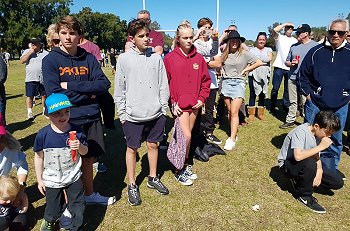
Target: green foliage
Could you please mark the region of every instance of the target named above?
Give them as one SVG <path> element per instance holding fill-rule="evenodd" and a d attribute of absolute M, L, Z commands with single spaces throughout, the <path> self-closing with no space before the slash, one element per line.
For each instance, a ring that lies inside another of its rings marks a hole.
<path fill-rule="evenodd" d="M 267 39 L 266 46 L 272 48 L 274 50 L 276 50 L 275 43 L 275 41 L 273 37 L 273 29 L 277 26 L 281 24 L 280 22 L 274 22 L 271 27 L 270 25 L 268 28 L 268 34 Z"/>
<path fill-rule="evenodd" d="M 85 27 L 85 37 L 91 41 L 95 43 L 102 49 L 106 49 L 115 48 L 119 50 L 124 49 L 124 45 L 126 41 L 127 33 L 127 24 L 125 20 L 120 20 L 119 16 L 113 15 L 115 14 L 94 12 L 89 7 L 85 7 L 75 15 L 78 19 Z"/>
<path fill-rule="evenodd" d="M 16 50 L 18 54 L 22 48 L 26 48 L 31 37 L 43 37 L 49 25 L 54 22 L 57 17 L 69 14 L 69 6 L 72 2 L 72 0 L 0 0 L 0 34 L 2 35 L 0 39 L 0 46 L 8 50 L 13 54 Z"/>
<path fill-rule="evenodd" d="M 313 27 L 311 28 L 312 34 L 312 39 L 316 41 L 320 41 L 321 40 L 326 36 L 327 30 L 326 26 L 322 26 L 324 27 Z"/>

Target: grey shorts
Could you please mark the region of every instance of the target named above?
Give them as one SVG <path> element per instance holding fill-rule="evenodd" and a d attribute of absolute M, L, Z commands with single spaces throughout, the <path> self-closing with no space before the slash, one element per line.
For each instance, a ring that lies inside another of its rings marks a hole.
<path fill-rule="evenodd" d="M 224 78 L 222 82 L 222 87 L 221 92 L 224 96 L 232 99 L 241 98 L 245 99 L 246 82 L 244 79 L 234 78 Z"/>

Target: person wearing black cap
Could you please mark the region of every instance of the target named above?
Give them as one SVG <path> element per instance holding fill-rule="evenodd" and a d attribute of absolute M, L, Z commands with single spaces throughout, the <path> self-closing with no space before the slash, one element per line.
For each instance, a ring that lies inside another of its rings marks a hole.
<path fill-rule="evenodd" d="M 223 42 L 228 43 L 224 50 L 222 58 L 223 58 L 222 75 L 223 76 L 222 87 L 221 93 L 223 94 L 226 107 L 228 112 L 230 124 L 230 136 L 226 141 L 224 148 L 226 150 L 231 150 L 235 147 L 237 139 L 236 135 L 239 123 L 238 113 L 241 105 L 245 96 L 245 88 L 246 74 L 251 71 L 263 64 L 262 61 L 257 58 L 252 54 L 242 49 L 241 45 L 245 40 L 245 38 L 240 36 L 240 34 L 236 31 L 231 31 L 228 35 Z"/>
<path fill-rule="evenodd" d="M 288 93 L 289 99 L 290 105 L 289 103 L 289 108 L 285 123 L 278 127 L 283 129 L 293 127 L 296 117 L 298 102 L 298 98 L 300 98 L 300 102 L 305 102 L 305 98 L 297 93 L 296 81 L 296 77 L 299 71 L 300 66 L 306 54 L 310 49 L 319 44 L 310 38 L 311 30 L 310 26 L 307 24 L 303 24 L 295 30 L 297 35 L 298 43 L 292 45 L 289 51 L 285 64 L 288 67 L 290 67 L 290 70 L 288 74 Z"/>
<path fill-rule="evenodd" d="M 29 120 L 33 120 L 34 118 L 32 110 L 34 98 L 39 92 L 42 98 L 43 111 L 43 115 L 45 111 L 44 103 L 46 96 L 45 90 L 43 84 L 42 64 L 42 60 L 48 53 L 48 51 L 44 50 L 42 42 L 40 38 L 32 38 L 31 41 L 30 48 L 25 50 L 22 55 L 20 59 L 21 63 L 26 65 L 26 80 L 25 78 L 26 86 L 26 94 L 27 116 Z"/>

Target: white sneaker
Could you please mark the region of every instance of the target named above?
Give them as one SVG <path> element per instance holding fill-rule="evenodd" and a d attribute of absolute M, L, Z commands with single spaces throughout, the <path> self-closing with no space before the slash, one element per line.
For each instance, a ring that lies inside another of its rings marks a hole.
<path fill-rule="evenodd" d="M 189 179 L 192 180 L 196 180 L 198 178 L 197 174 L 194 173 L 192 167 L 192 165 L 187 165 L 185 169 L 184 174 L 186 174 Z"/>
<path fill-rule="evenodd" d="M 89 196 L 84 196 L 86 204 L 95 204 L 110 205 L 114 204 L 116 202 L 116 198 L 115 196 L 111 197 L 106 197 L 101 195 L 97 192 L 95 192 Z"/>
<path fill-rule="evenodd" d="M 59 225 L 61 229 L 70 230 L 72 227 L 72 216 L 68 209 L 69 208 L 66 208 L 59 219 Z"/>
<path fill-rule="evenodd" d="M 28 112 L 27 115 L 28 120 L 34 120 L 34 117 L 32 112 Z"/>
<path fill-rule="evenodd" d="M 224 147 L 224 150 L 229 150 L 229 151 L 233 149 L 234 147 L 235 149 L 236 141 L 232 141 L 230 137 L 226 140 Z"/>

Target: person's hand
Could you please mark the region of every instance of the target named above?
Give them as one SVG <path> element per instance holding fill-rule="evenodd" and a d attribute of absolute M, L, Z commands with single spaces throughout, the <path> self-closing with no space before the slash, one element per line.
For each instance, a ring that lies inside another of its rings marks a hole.
<path fill-rule="evenodd" d="M 192 107 L 192 109 L 195 109 L 196 110 L 202 107 L 203 106 L 203 102 L 199 100 L 197 100 L 197 104 Z"/>
<path fill-rule="evenodd" d="M 72 150 L 78 150 L 81 144 L 79 140 L 77 139 L 75 140 L 69 140 L 69 145 Z"/>
<path fill-rule="evenodd" d="M 96 97 L 96 95 L 91 95 L 91 99 L 95 99 Z"/>
<path fill-rule="evenodd" d="M 200 36 L 202 36 L 205 29 L 205 27 L 202 27 L 198 29 L 194 37 L 193 36 L 193 40 L 196 40 L 200 38 Z"/>
<path fill-rule="evenodd" d="M 67 82 L 61 82 L 60 84 L 63 89 L 67 89 Z"/>
<path fill-rule="evenodd" d="M 218 40 L 218 38 L 219 34 L 217 29 L 213 29 L 213 32 L 211 37 L 213 41 L 214 39 L 214 41 Z"/>
<path fill-rule="evenodd" d="M 39 181 L 38 182 L 38 188 L 41 194 L 45 196 L 45 192 L 46 192 L 45 186 L 42 180 L 41 180 Z"/>
<path fill-rule="evenodd" d="M 293 66 L 298 65 L 299 61 L 297 59 L 293 59 L 291 62 L 292 67 Z"/>
<path fill-rule="evenodd" d="M 246 74 L 246 72 L 249 72 L 245 69 L 247 68 L 243 69 L 241 73 L 240 74 L 241 76 L 245 76 Z"/>
<path fill-rule="evenodd" d="M 18 210 L 18 213 L 26 213 L 28 209 L 28 198 L 26 193 L 23 192 L 18 195 L 20 203 L 19 206 L 16 206 Z"/>
<path fill-rule="evenodd" d="M 323 171 L 321 169 L 317 169 L 316 175 L 313 181 L 313 187 L 318 187 L 321 183 Z"/>
<path fill-rule="evenodd" d="M 311 98 L 310 94 L 306 96 L 307 101 L 308 100 L 311 100 Z"/>
<path fill-rule="evenodd" d="M 332 141 L 329 137 L 323 137 L 321 140 L 321 141 L 319 145 L 322 149 L 323 150 L 327 149 L 333 142 Z"/>
<path fill-rule="evenodd" d="M 183 112 L 181 108 L 179 107 L 177 103 L 176 103 L 172 105 L 172 113 L 176 116 L 180 116 Z"/>

